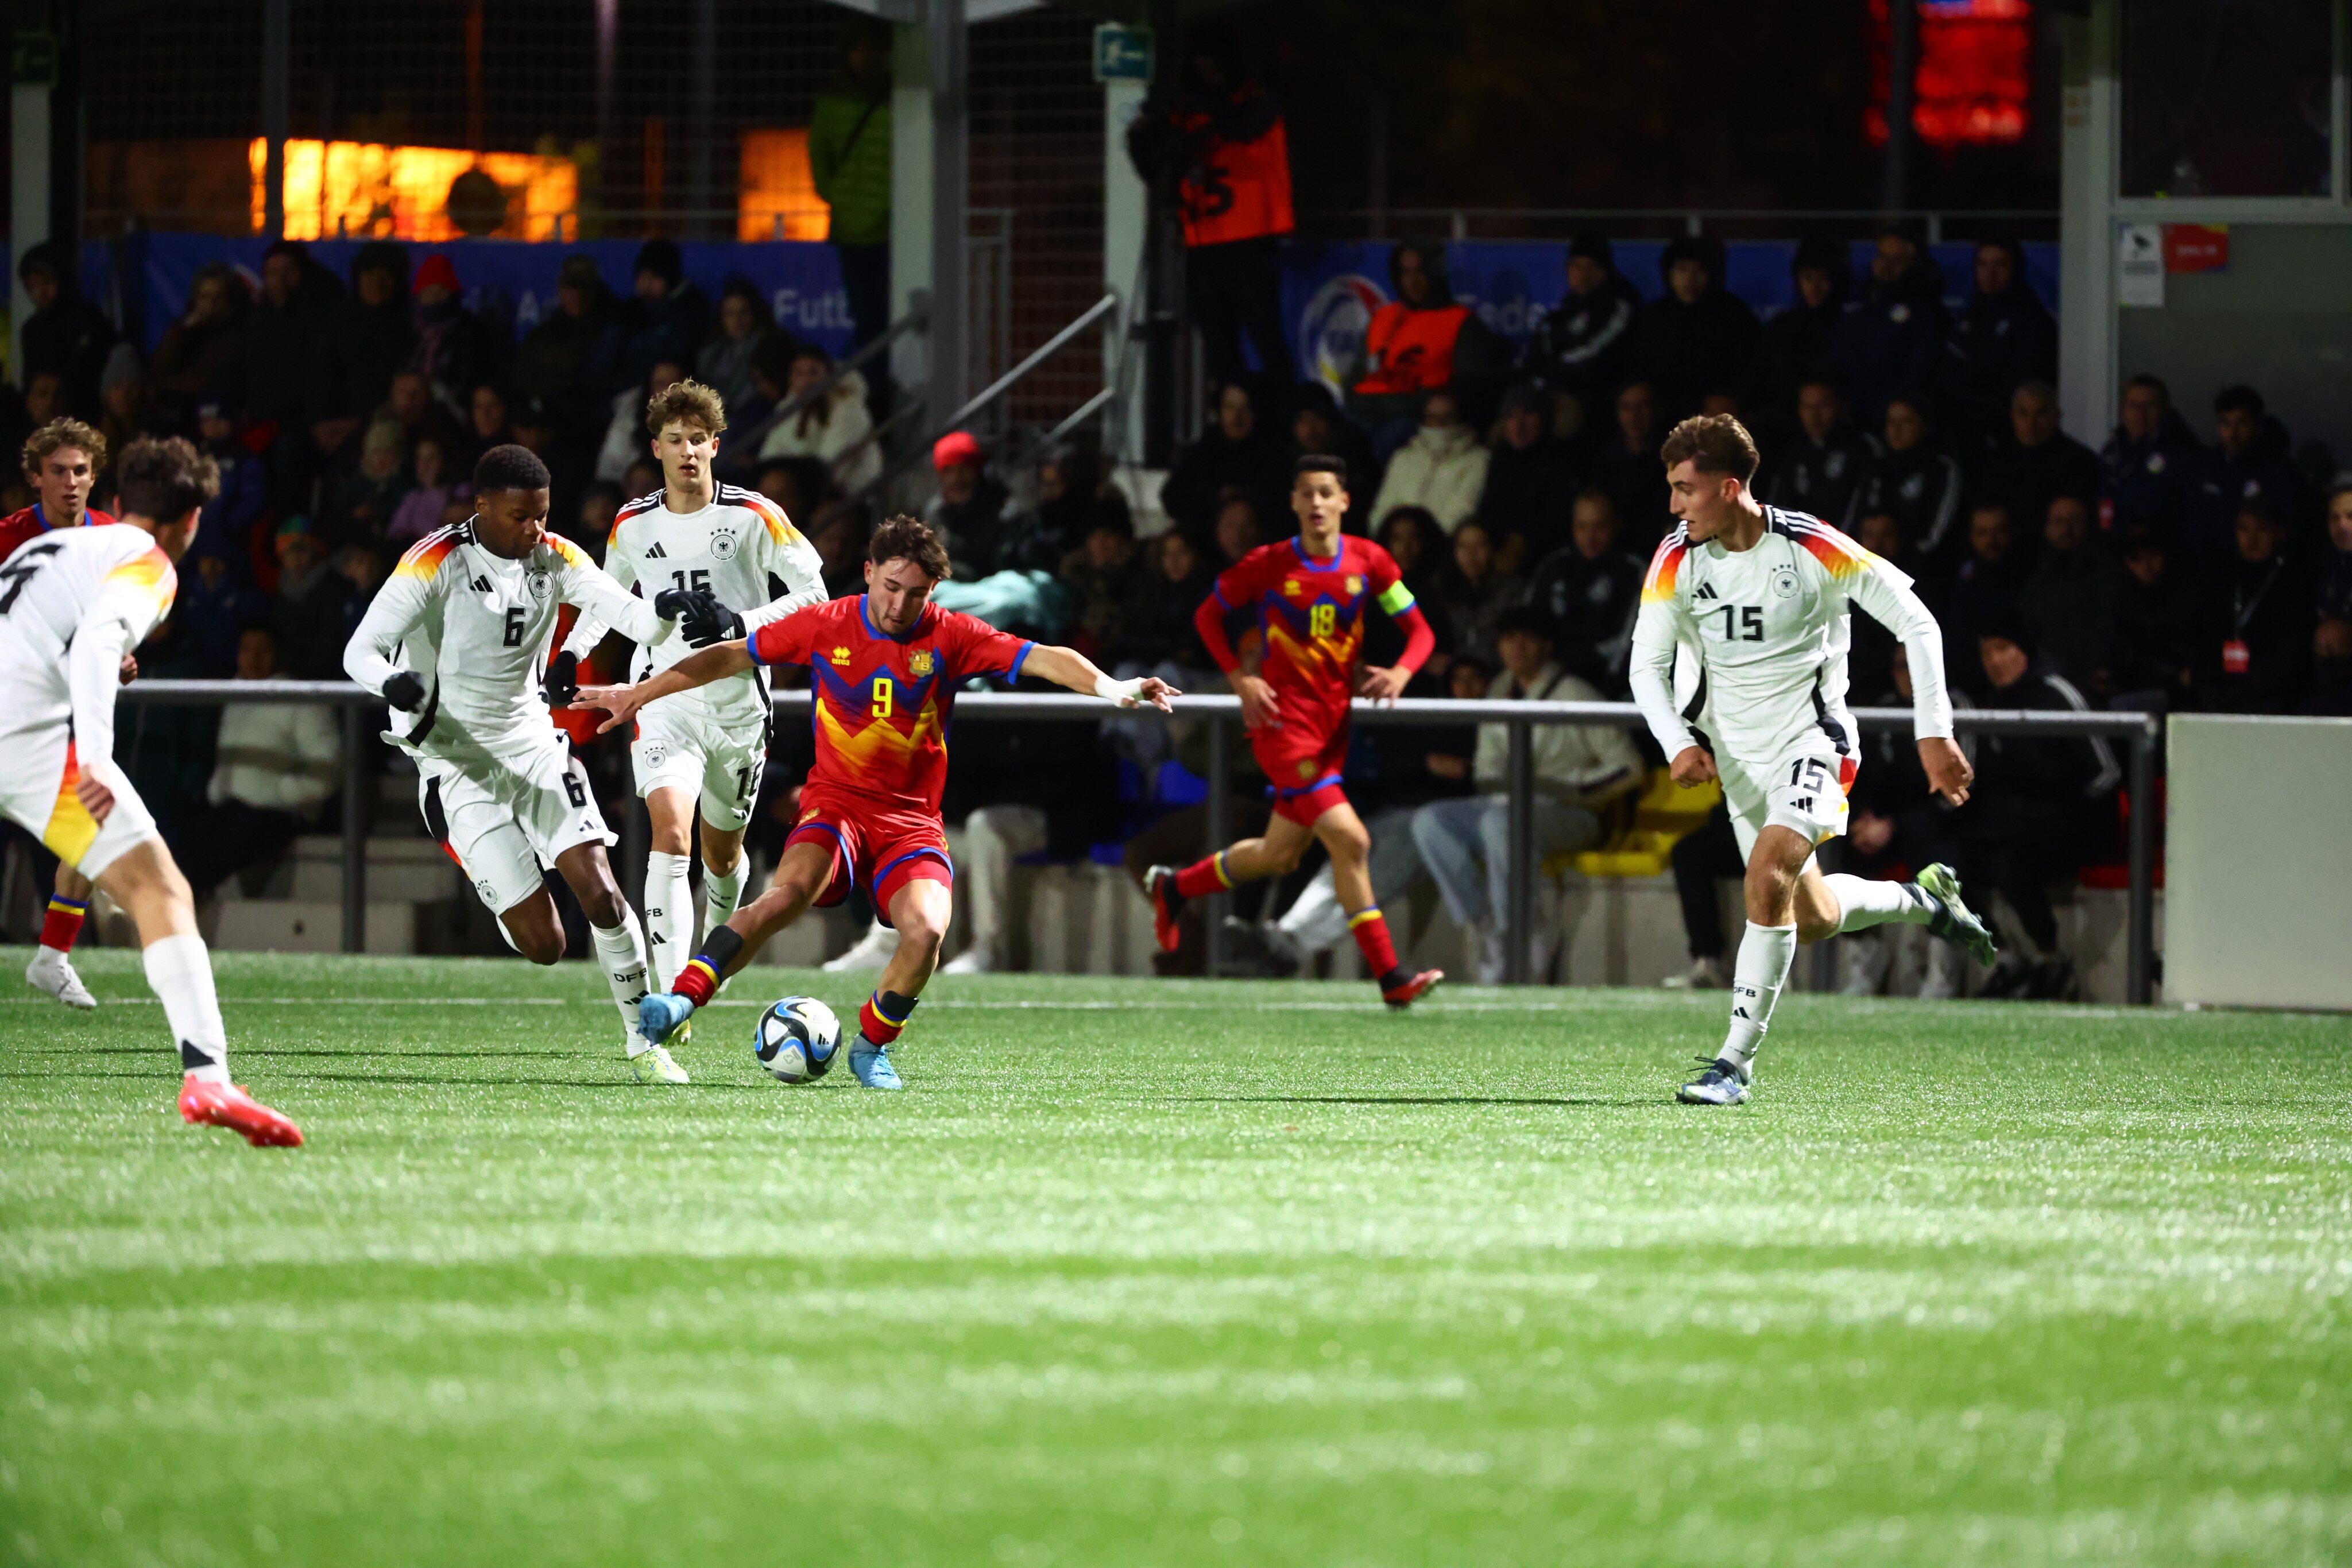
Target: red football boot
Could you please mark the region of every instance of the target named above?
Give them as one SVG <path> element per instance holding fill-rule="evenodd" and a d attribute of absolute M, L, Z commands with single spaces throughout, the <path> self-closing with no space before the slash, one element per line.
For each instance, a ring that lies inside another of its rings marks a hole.
<path fill-rule="evenodd" d="M 256 1147 L 299 1146 L 305 1141 L 299 1128 L 285 1115 L 252 1099 L 242 1086 L 216 1084 L 190 1077 L 184 1080 L 178 1108 L 188 1124 L 226 1127 L 239 1134 Z"/>
<path fill-rule="evenodd" d="M 1177 872 L 1165 864 L 1149 868 L 1143 884 L 1153 911 L 1155 938 L 1162 952 L 1174 953 L 1180 940 L 1178 923 L 1181 902 L 1176 893 Z"/>
<path fill-rule="evenodd" d="M 1433 989 L 1444 977 L 1444 971 L 1436 968 L 1418 973 L 1393 987 L 1382 988 L 1382 1000 L 1391 1007 L 1402 1010 Z"/>

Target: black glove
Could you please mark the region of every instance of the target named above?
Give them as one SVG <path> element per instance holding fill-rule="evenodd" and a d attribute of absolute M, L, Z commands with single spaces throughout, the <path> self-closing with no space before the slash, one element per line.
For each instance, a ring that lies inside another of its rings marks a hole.
<path fill-rule="evenodd" d="M 693 595 L 685 589 L 676 587 L 660 591 L 653 599 L 653 606 L 657 616 L 667 621 L 677 621 L 687 614 L 693 601 Z"/>
<path fill-rule="evenodd" d="M 689 604 L 680 618 L 681 632 L 690 647 L 700 648 L 720 642 L 742 638 L 745 634 L 745 626 L 741 616 L 728 607 L 707 587 L 691 591 Z"/>
<path fill-rule="evenodd" d="M 578 695 L 577 657 L 568 651 L 558 653 L 546 673 L 544 683 L 544 695 L 550 708 L 564 708 Z"/>
<path fill-rule="evenodd" d="M 392 707 L 414 713 L 425 700 L 426 689 L 421 678 L 414 673 L 402 670 L 386 681 L 383 690 L 383 696 Z"/>

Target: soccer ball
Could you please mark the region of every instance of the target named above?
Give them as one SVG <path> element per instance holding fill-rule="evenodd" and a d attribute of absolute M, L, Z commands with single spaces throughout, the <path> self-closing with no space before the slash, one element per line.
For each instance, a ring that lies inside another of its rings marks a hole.
<path fill-rule="evenodd" d="M 827 1004 L 810 997 L 789 997 L 777 1001 L 761 1014 L 754 1027 L 753 1050 L 761 1067 L 786 1084 L 810 1082 L 826 1074 L 839 1051 L 840 1026 L 836 1016 Z"/>

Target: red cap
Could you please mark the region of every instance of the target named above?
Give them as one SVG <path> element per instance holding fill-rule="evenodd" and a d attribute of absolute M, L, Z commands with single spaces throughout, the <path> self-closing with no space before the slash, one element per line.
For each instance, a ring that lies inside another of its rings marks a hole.
<path fill-rule="evenodd" d="M 445 287 L 455 293 L 462 293 L 463 288 L 453 263 L 446 254 L 435 253 L 427 256 L 419 267 L 412 287 L 417 291 L 435 286 Z"/>
<path fill-rule="evenodd" d="M 936 472 L 960 465 L 981 465 L 985 462 L 979 442 L 969 431 L 952 431 L 939 439 L 933 446 L 931 458 Z"/>

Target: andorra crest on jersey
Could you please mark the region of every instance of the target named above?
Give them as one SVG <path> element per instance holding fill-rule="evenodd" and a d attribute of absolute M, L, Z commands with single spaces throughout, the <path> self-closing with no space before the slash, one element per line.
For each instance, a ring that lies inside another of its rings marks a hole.
<path fill-rule="evenodd" d="M 708 550 L 712 559 L 720 563 L 731 561 L 736 555 L 738 547 L 735 534 L 722 530 L 713 533 L 709 540 Z"/>
<path fill-rule="evenodd" d="M 934 671 L 934 659 L 930 650 L 919 650 L 911 653 L 908 658 L 908 667 L 911 674 L 918 678 L 929 677 Z"/>
<path fill-rule="evenodd" d="M 1360 593 L 1364 586 L 1364 580 L 1360 575 L 1349 575 L 1345 580 L 1345 588 L 1347 594 L 1352 597 Z"/>

